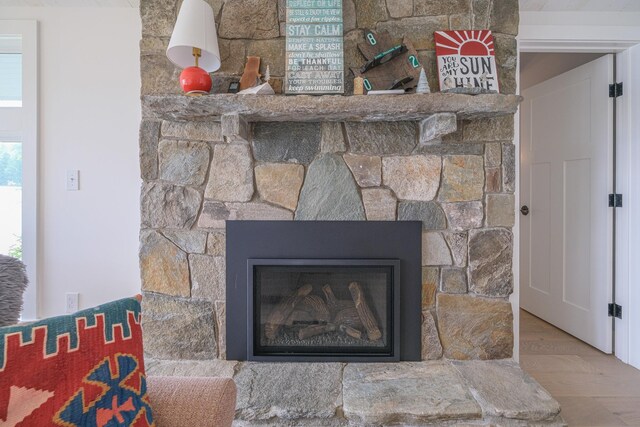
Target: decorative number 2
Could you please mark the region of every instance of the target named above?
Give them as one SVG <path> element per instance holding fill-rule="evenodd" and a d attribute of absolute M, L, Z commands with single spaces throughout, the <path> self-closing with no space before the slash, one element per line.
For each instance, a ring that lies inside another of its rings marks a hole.
<path fill-rule="evenodd" d="M 410 55 L 408 58 L 413 68 L 418 68 L 420 65 L 418 60 L 415 55 Z"/>
<path fill-rule="evenodd" d="M 378 43 L 377 42 L 373 34 L 371 33 L 367 33 L 367 36 L 366 36 L 369 42 L 372 46 L 374 46 Z"/>
<path fill-rule="evenodd" d="M 372 90 L 372 86 L 368 79 L 364 79 L 364 86 L 367 91 L 371 91 Z"/>

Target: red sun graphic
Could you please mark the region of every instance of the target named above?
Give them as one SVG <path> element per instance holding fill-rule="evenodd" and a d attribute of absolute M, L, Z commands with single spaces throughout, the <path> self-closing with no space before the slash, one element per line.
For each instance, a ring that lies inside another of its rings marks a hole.
<path fill-rule="evenodd" d="M 494 55 L 494 45 L 491 31 L 487 30 L 463 30 L 459 31 L 435 31 L 435 38 L 436 48 L 438 55 L 484 56 Z"/>

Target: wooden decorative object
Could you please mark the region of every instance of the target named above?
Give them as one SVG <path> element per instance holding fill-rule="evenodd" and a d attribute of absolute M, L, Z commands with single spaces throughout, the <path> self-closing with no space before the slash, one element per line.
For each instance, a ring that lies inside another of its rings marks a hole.
<path fill-rule="evenodd" d="M 245 65 L 244 71 L 240 81 L 240 90 L 244 90 L 256 86 L 261 76 L 259 72 L 261 58 L 256 56 L 248 56 L 247 61 Z"/>
<path fill-rule="evenodd" d="M 276 306 L 270 314 L 265 325 L 265 334 L 268 339 L 272 340 L 276 337 L 280 327 L 284 325 L 289 317 L 300 302 L 305 297 L 311 293 L 312 289 L 312 285 L 308 284 L 297 289 L 295 293 L 285 299 Z"/>
<path fill-rule="evenodd" d="M 381 52 L 383 52 L 391 48 L 397 44 L 386 30 L 378 33 L 370 30 L 365 31 L 365 43 L 359 43 L 358 47 L 360 51 L 367 60 L 367 61 L 372 59 Z"/>
<path fill-rule="evenodd" d="M 348 285 L 351 294 L 354 301 L 357 312 L 367 332 L 368 338 L 371 341 L 375 341 L 381 338 L 382 334 L 378 326 L 373 314 L 366 301 L 361 285 L 357 282 L 353 282 Z"/>
<path fill-rule="evenodd" d="M 359 76 L 354 79 L 354 95 L 364 95 L 364 79 Z"/>
<path fill-rule="evenodd" d="M 418 54 L 413 45 L 410 39 L 405 37 L 401 42 L 406 46 L 407 51 L 385 63 L 377 66 L 363 73 L 361 72 L 360 68 L 353 68 L 351 69 L 356 77 L 362 77 L 364 80 L 364 87 L 366 91 L 375 90 L 387 90 L 397 81 L 406 77 L 411 77 L 414 79 L 403 87 L 406 88 L 414 88 L 418 83 L 421 67 L 418 58 Z M 359 43 L 358 47 L 365 58 L 369 61 L 373 59 L 378 55 L 398 45 L 391 37 L 387 31 L 377 33 L 369 30 L 365 32 L 365 43 Z"/>
<path fill-rule="evenodd" d="M 493 36 L 491 30 L 484 30 L 466 31 L 462 30 L 440 31 L 433 32 L 436 49 L 437 66 L 440 89 L 456 89 L 456 92 L 467 93 L 484 93 L 499 92 L 499 86 Z"/>
<path fill-rule="evenodd" d="M 332 0 L 290 0 L 281 2 L 286 5 L 286 43 L 285 62 L 286 66 L 284 90 L 285 94 L 344 94 L 344 35 L 342 1 Z"/>

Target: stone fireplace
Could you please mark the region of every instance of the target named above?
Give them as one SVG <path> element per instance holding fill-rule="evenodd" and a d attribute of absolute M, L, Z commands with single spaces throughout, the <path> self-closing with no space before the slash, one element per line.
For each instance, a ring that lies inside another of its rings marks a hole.
<path fill-rule="evenodd" d="M 421 221 L 422 227 L 421 279 L 415 291 L 420 294 L 420 343 L 422 359 L 498 359 L 511 357 L 513 346 L 513 313 L 508 299 L 513 290 L 512 257 L 512 228 L 514 221 L 514 173 L 513 116 L 518 100 L 507 95 L 515 91 L 517 0 L 422 1 L 344 0 L 346 69 L 363 61 L 355 44 L 363 38 L 363 28 L 386 30 L 395 37 L 410 35 L 431 80 L 435 75 L 433 33 L 435 29 L 491 28 L 494 32 L 503 95 L 432 95 L 398 97 L 382 102 L 360 97 L 245 97 L 218 95 L 193 99 L 178 95 L 177 70 L 168 61 L 164 53 L 177 11 L 178 1 L 143 0 L 140 5 L 143 24 L 141 47 L 143 120 L 140 128 L 141 194 L 141 266 L 145 311 L 145 348 L 151 358 L 170 360 L 201 360 L 226 359 L 227 327 L 226 259 L 225 220 L 357 221 Z M 283 3 L 276 0 L 212 1 L 218 22 L 223 68 L 214 75 L 214 91 L 222 91 L 231 76 L 240 74 L 246 55 L 260 55 L 274 78 L 283 74 L 284 38 L 279 31 L 283 21 Z"/>
<path fill-rule="evenodd" d="M 514 343 L 512 306 L 515 157 L 513 115 L 520 100 L 515 94 L 518 0 L 343 0 L 345 39 L 345 69 L 363 65 L 357 46 L 367 28 L 411 38 L 434 91 L 437 87 L 433 30 L 490 28 L 494 35 L 501 94 L 481 95 L 442 94 L 391 96 L 244 96 L 224 94 L 230 80 L 241 74 L 246 55 L 259 55 L 274 79 L 284 75 L 284 0 L 207 0 L 215 10 L 223 69 L 213 74 L 214 94 L 193 99 L 179 94 L 178 71 L 164 55 L 181 0 L 141 0 L 142 120 L 140 129 L 141 203 L 140 261 L 143 291 L 143 323 L 147 369 L 151 375 L 232 376 L 238 387 L 237 426 L 454 425 L 562 425 L 557 402 L 518 367 L 511 359 Z M 355 307 L 356 301 L 365 301 L 373 320 L 368 326 Z M 269 363 L 291 353 L 304 363 Z M 358 363 L 375 354 L 387 363 Z M 305 230 L 321 226 L 312 237 L 299 238 Z M 353 78 L 348 71 L 346 95 L 351 95 Z M 300 296 L 291 314 L 283 307 Z M 360 353 L 350 360 L 338 352 Z M 337 308 L 352 309 L 350 318 Z M 242 234 L 236 226 L 248 226 Z"/>

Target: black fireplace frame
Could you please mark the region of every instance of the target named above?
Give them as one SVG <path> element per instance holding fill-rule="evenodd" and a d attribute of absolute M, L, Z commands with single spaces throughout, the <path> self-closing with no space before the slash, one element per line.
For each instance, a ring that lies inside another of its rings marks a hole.
<path fill-rule="evenodd" d="M 248 298 L 247 305 L 248 320 L 247 325 L 247 360 L 252 361 L 291 361 L 293 357 L 297 361 L 306 361 L 313 362 L 329 360 L 334 361 L 369 362 L 373 361 L 384 362 L 400 361 L 400 286 L 401 282 L 400 271 L 400 259 L 282 259 L 277 259 L 247 259 Z M 256 290 L 255 277 L 255 268 L 260 266 L 292 266 L 315 267 L 388 267 L 392 268 L 391 283 L 388 298 L 391 314 L 388 319 L 389 343 L 385 352 L 351 351 L 347 352 L 296 352 L 291 349 L 289 351 L 262 353 L 257 342 L 259 335 L 255 334 L 257 328 L 254 310 L 254 306 Z"/>
<path fill-rule="evenodd" d="M 395 323 L 400 329 L 399 335 L 394 334 L 399 341 L 399 361 L 421 361 L 422 239 L 422 222 L 418 221 L 226 221 L 226 346 L 227 360 L 249 360 L 248 347 L 248 310 L 249 296 L 248 259 L 315 259 L 324 261 L 331 260 L 400 260 L 400 308 L 399 313 L 400 321 Z M 316 357 L 295 355 L 291 357 L 266 356 L 264 360 L 277 361 L 324 361 L 369 362 L 384 361 L 374 357 Z"/>

